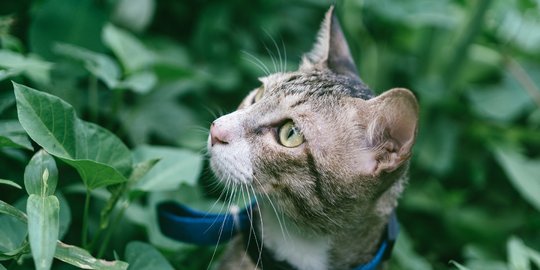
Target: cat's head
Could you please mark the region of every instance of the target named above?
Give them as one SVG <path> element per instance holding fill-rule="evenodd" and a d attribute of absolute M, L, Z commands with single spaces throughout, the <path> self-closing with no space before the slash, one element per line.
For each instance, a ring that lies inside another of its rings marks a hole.
<path fill-rule="evenodd" d="M 273 74 L 261 79 L 261 85 L 247 96 L 235 112 L 222 116 L 212 123 L 208 144 L 211 166 L 216 176 L 228 186 L 236 186 L 238 190 L 268 195 L 287 215 L 301 223 L 327 222 L 338 214 L 361 205 L 372 206 L 377 198 L 404 176 L 415 139 L 417 127 L 418 107 L 415 97 L 409 90 L 398 88 L 392 89 L 378 96 L 374 95 L 359 77 L 342 30 L 331 8 L 324 19 L 314 48 L 303 57 L 299 70 L 291 72 Z"/>

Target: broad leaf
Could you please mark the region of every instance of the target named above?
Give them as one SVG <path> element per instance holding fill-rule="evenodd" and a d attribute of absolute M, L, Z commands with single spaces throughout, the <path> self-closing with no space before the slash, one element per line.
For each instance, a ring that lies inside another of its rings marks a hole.
<path fill-rule="evenodd" d="M 125 256 L 129 264 L 129 268 L 135 270 L 151 270 L 155 269 L 166 270 L 172 270 L 174 269 L 160 252 L 151 245 L 141 242 L 132 242 L 127 245 L 126 250 L 126 254 Z"/>
<path fill-rule="evenodd" d="M 6 121 L 0 121 L 0 147 L 18 147 L 25 148 L 29 150 L 33 150 L 33 147 L 28 138 L 25 131 L 17 120 L 8 120 Z"/>
<path fill-rule="evenodd" d="M 160 161 L 141 179 L 136 184 L 135 189 L 146 191 L 159 191 L 174 190 L 178 188 L 182 183 L 190 185 L 195 185 L 202 167 L 202 157 L 198 154 L 182 149 L 166 147 L 144 146 L 140 146 L 133 151 L 134 159 L 136 162 L 154 159 L 160 159 Z"/>
<path fill-rule="evenodd" d="M 528 159 L 519 153 L 516 149 L 500 146 L 495 146 L 493 150 L 498 161 L 508 176 L 509 180 L 522 196 L 527 201 L 539 211 L 540 211 L 540 191 L 540 178 L 538 177 L 540 174 L 540 160 L 532 160 Z"/>
<path fill-rule="evenodd" d="M 24 178 L 25 187 L 29 195 L 37 195 L 43 197 L 54 194 L 58 180 L 58 172 L 55 161 L 48 153 L 43 150 L 39 150 L 32 158 L 25 169 Z"/>
<path fill-rule="evenodd" d="M 124 270 L 128 268 L 128 264 L 122 261 L 107 261 L 94 258 L 89 252 L 81 248 L 74 246 L 65 244 L 59 241 L 58 241 L 56 249 L 55 258 L 82 269 L 89 269 L 112 270 Z"/>
<path fill-rule="evenodd" d="M 35 265 L 37 270 L 46 269 L 50 269 L 54 255 L 59 233 L 59 200 L 54 196 L 41 196 L 32 194 L 28 199 L 27 205 L 28 223 L 28 228 L 29 240 Z"/>
<path fill-rule="evenodd" d="M 109 47 L 120 60 L 127 74 L 131 74 L 150 66 L 153 62 L 153 55 L 144 45 L 128 32 L 116 27 L 111 24 L 107 24 L 104 28 L 102 35 L 103 42 Z"/>
<path fill-rule="evenodd" d="M 128 148 L 113 134 L 105 129 L 93 124 L 82 121 L 76 117 L 73 107 L 57 97 L 14 83 L 19 121 L 30 137 L 51 154 L 61 159 L 77 169 L 87 187 L 93 189 L 103 186 L 124 182 L 131 169 L 131 156 Z"/>

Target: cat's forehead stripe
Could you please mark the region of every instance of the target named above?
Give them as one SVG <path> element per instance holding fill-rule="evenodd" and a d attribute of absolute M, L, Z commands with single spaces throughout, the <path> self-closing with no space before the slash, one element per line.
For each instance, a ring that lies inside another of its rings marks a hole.
<path fill-rule="evenodd" d="M 260 79 L 267 89 L 277 94 L 293 95 L 298 94 L 303 94 L 311 97 L 336 96 L 347 96 L 359 98 L 366 100 L 373 98 L 374 94 L 367 86 L 360 81 L 352 80 L 346 77 L 333 74 L 329 72 L 319 72 L 306 73 L 300 72 L 284 73 L 274 74 Z M 304 102 L 295 105 L 299 105 Z"/>

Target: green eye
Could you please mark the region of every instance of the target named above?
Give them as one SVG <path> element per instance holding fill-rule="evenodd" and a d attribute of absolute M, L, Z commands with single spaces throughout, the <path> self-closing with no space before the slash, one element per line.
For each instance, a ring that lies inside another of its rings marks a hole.
<path fill-rule="evenodd" d="M 264 92 L 264 88 L 262 85 L 257 91 L 253 100 L 253 103 L 258 102 L 262 97 L 265 91 Z"/>
<path fill-rule="evenodd" d="M 293 121 L 289 120 L 279 128 L 278 133 L 279 137 L 279 141 L 283 146 L 291 148 L 296 147 L 303 143 L 304 142 L 304 138 L 300 131 L 295 125 Z"/>

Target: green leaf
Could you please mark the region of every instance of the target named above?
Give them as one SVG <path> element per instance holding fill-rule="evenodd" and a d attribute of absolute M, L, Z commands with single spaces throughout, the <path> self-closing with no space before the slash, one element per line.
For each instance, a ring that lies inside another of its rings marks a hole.
<path fill-rule="evenodd" d="M 540 211 L 540 191 L 540 178 L 537 177 L 540 175 L 540 160 L 532 160 L 528 159 L 522 155 L 515 149 L 502 146 L 494 146 L 493 149 L 496 159 L 503 168 L 512 184 L 526 201 L 527 201 L 539 211 Z"/>
<path fill-rule="evenodd" d="M 104 51 L 104 47 L 99 38 L 104 25 L 108 18 L 107 12 L 92 0 L 81 0 L 77 1 L 65 0 L 51 0 L 41 3 L 33 3 L 32 8 L 32 18 L 28 33 L 30 49 L 31 51 L 49 59 L 53 59 L 55 55 L 51 52 L 54 44 L 59 42 L 72 44 L 84 47 L 96 52 L 100 52 Z"/>
<path fill-rule="evenodd" d="M 515 237 L 511 237 L 507 243 L 508 259 L 508 268 L 511 270 L 530 270 L 530 262 L 528 256 L 528 248 L 523 244 L 522 240 Z"/>
<path fill-rule="evenodd" d="M 190 185 L 195 185 L 202 167 L 202 157 L 198 154 L 182 149 L 167 147 L 145 146 L 140 146 L 134 150 L 133 155 L 136 162 L 144 161 L 152 159 L 161 159 L 136 185 L 134 189 L 145 191 L 160 191 L 173 190 L 179 188 L 180 184 L 184 183 Z"/>
<path fill-rule="evenodd" d="M 128 89 L 132 90 L 137 93 L 142 94 L 147 93 L 153 89 L 157 82 L 157 76 L 152 72 L 143 71 L 143 72 L 134 73 L 123 81 L 119 83 L 118 88 L 123 89 Z"/>
<path fill-rule="evenodd" d="M 55 44 L 54 51 L 58 54 L 62 55 L 84 62 L 86 69 L 92 74 L 104 82 L 110 90 L 117 87 L 121 76 L 121 72 L 116 61 L 112 59 L 107 55 L 93 52 L 84 48 L 69 44 Z"/>
<path fill-rule="evenodd" d="M 530 260 L 538 267 L 540 267 L 540 252 L 537 251 L 530 248 L 527 248 L 528 250 Z"/>
<path fill-rule="evenodd" d="M 54 196 L 41 196 L 33 194 L 29 196 L 27 204 L 28 224 L 28 228 L 29 240 L 35 265 L 37 270 L 46 269 L 50 269 L 54 255 L 59 234 L 59 200 Z"/>
<path fill-rule="evenodd" d="M 133 106 L 123 109 L 120 116 L 123 126 L 133 143 L 137 145 L 147 143 L 151 135 L 156 135 L 169 141 L 174 141 L 178 140 L 178 134 L 184 134 L 188 131 L 190 126 L 196 125 L 196 121 L 197 115 L 191 110 L 177 102 L 179 96 L 194 88 L 199 87 L 191 81 L 183 81 L 179 83 L 170 84 L 157 88 L 150 92 L 142 99 Z"/>
<path fill-rule="evenodd" d="M 527 92 L 520 83 L 518 83 L 514 77 L 507 73 L 506 72 L 503 81 L 499 84 L 487 87 L 476 87 L 471 89 L 466 93 L 473 106 L 473 109 L 481 116 L 491 119 L 507 122 L 514 120 L 524 112 L 532 108 L 534 104 Z M 513 102 L 508 102 L 510 100 Z"/>
<path fill-rule="evenodd" d="M 18 184 L 13 181 L 4 179 L 0 179 L 0 184 L 4 184 L 7 185 L 20 189 L 22 189 L 22 187 Z"/>
<path fill-rule="evenodd" d="M 81 248 L 74 246 L 65 244 L 59 241 L 56 248 L 55 258 L 82 269 L 89 269 L 112 270 L 124 270 L 128 268 L 128 263 L 121 261 L 107 261 L 94 258 L 89 252 Z"/>
<path fill-rule="evenodd" d="M 151 270 L 155 269 L 166 270 L 172 270 L 174 269 L 160 252 L 151 245 L 141 242 L 130 242 L 126 248 L 126 258 L 129 264 L 129 269 L 138 270 Z"/>
<path fill-rule="evenodd" d="M 375 0 L 367 0 L 365 1 L 358 1 L 361 5 L 365 5 L 369 10 L 386 19 L 409 26 L 426 26 L 453 27 L 460 21 L 459 19 L 464 14 L 458 13 L 459 9 L 453 7 L 452 2 L 447 0 L 434 1 L 426 0 L 407 1 Z"/>
<path fill-rule="evenodd" d="M 58 180 L 58 173 L 55 161 L 48 153 L 43 150 L 39 150 L 32 158 L 25 169 L 24 178 L 25 187 L 29 195 L 37 195 L 43 197 L 55 194 L 55 192 Z"/>
<path fill-rule="evenodd" d="M 18 254 L 18 250 L 21 250 L 24 245 L 24 241 L 27 235 L 27 226 L 25 225 L 27 221 L 27 217 L 23 212 L 12 206 L 0 200 L 0 213 L 3 213 L 0 216 L 0 253 L 4 254 L 4 258 L 5 257 Z M 0 256 L 1 260 L 3 256 Z"/>
<path fill-rule="evenodd" d="M 27 217 L 25 213 L 18 209 L 10 205 L 5 202 L 0 200 L 0 213 L 6 214 L 16 218 L 17 219 L 22 222 L 26 223 L 27 221 Z"/>
<path fill-rule="evenodd" d="M 113 15 L 113 21 L 133 31 L 140 32 L 144 30 L 152 21 L 156 5 L 155 0 L 122 0 L 118 1 L 115 7 Z"/>
<path fill-rule="evenodd" d="M 25 56 L 21 54 L 15 52 L 4 50 L 0 50 L 0 67 L 8 69 L 2 73 L 0 80 L 10 77 L 18 75 L 19 73 L 23 73 L 31 79 L 36 82 L 46 84 L 50 83 L 50 71 L 52 67 L 52 63 L 47 62 L 31 56 Z"/>
<path fill-rule="evenodd" d="M 399 269 L 404 269 L 427 270 L 431 270 L 432 268 L 427 261 L 416 253 L 413 247 L 413 243 L 408 235 L 403 230 L 399 236 L 397 240 L 393 258 L 391 259 L 399 264 Z"/>
<path fill-rule="evenodd" d="M 112 24 L 108 24 L 104 28 L 102 35 L 103 42 L 109 47 L 120 60 L 125 70 L 125 74 L 130 74 L 148 67 L 153 64 L 154 58 L 153 54 L 138 40 L 133 35 L 126 31 L 116 27 Z"/>
<path fill-rule="evenodd" d="M 69 227 L 71 223 L 71 211 L 69 203 L 63 195 L 63 194 L 58 192 L 57 191 L 56 196 L 58 198 L 60 207 L 59 218 L 59 239 L 62 239 L 69 229 Z"/>
<path fill-rule="evenodd" d="M 94 189 L 103 186 L 124 182 L 131 169 L 132 160 L 129 150 L 115 135 L 103 128 L 91 123 L 84 122 L 76 117 L 73 107 L 57 97 L 14 83 L 19 121 L 30 137 L 52 155 L 56 156 L 77 169 L 87 188 Z"/>
<path fill-rule="evenodd" d="M 0 147 L 21 147 L 29 150 L 33 150 L 33 147 L 27 136 L 25 131 L 17 120 L 8 120 L 0 122 Z"/>

